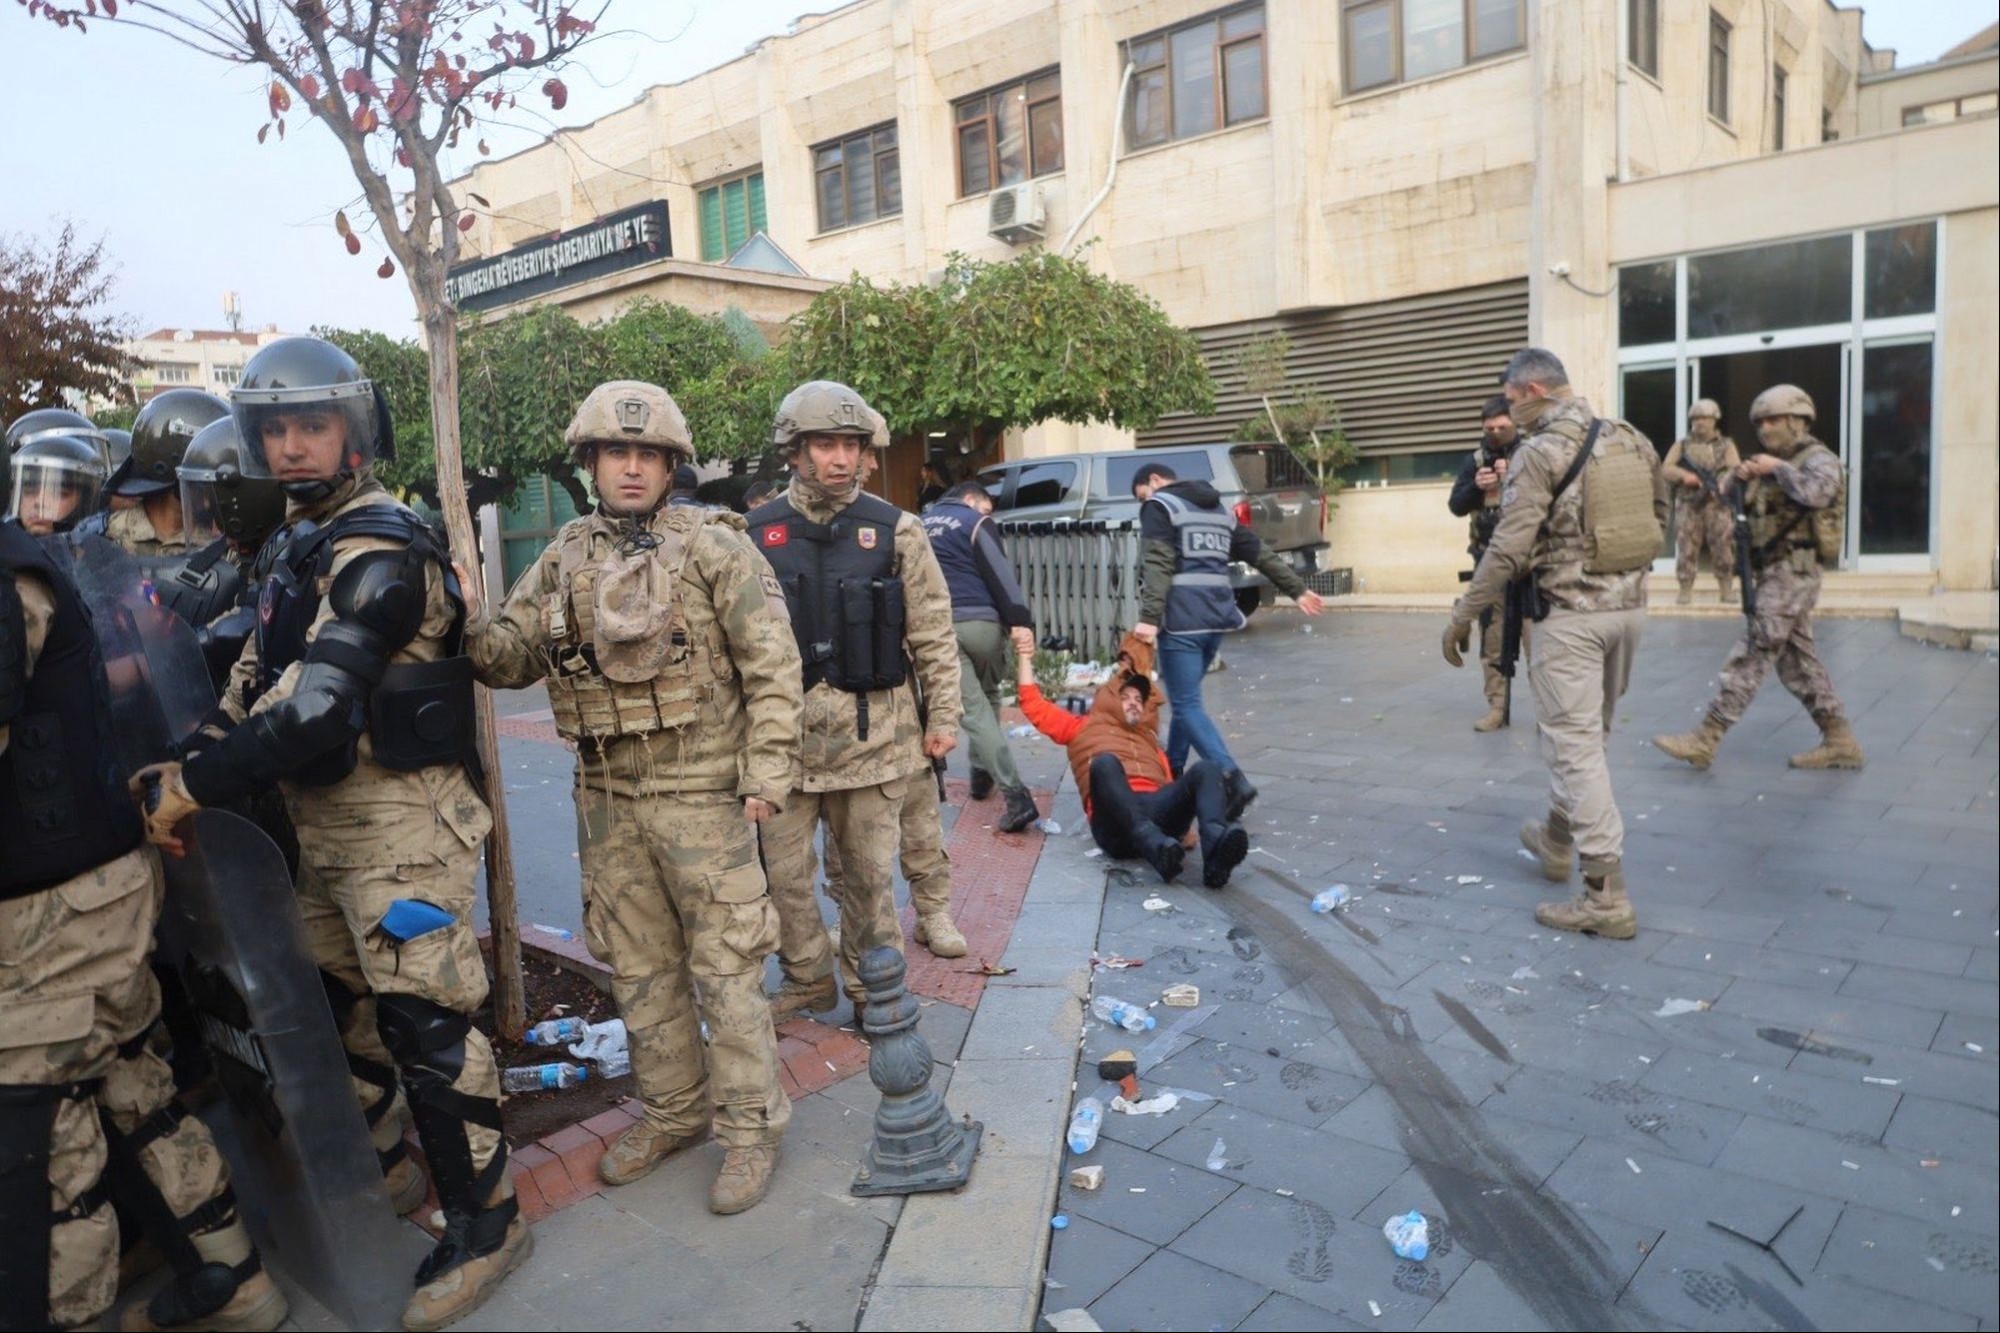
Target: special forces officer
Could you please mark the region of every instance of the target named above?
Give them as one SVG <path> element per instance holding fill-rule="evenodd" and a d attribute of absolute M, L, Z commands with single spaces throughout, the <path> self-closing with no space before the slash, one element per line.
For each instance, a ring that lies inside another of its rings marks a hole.
<path fill-rule="evenodd" d="M 1663 473 L 1676 489 L 1676 576 L 1679 587 L 1677 605 L 1691 605 L 1700 556 L 1706 548 L 1719 588 L 1719 602 L 1731 601 L 1734 570 L 1732 516 L 1721 488 L 1729 473 L 1742 462 L 1735 443 L 1719 433 L 1720 407 L 1713 399 L 1697 399 L 1688 410 L 1688 435 L 1671 446 L 1663 462 Z"/>
<path fill-rule="evenodd" d="M 1504 391 L 1526 440 L 1516 449 L 1498 528 L 1468 587 L 1454 606 L 1443 644 L 1445 660 L 1458 667 L 1475 618 L 1498 600 L 1507 582 L 1531 571 L 1545 608 L 1530 673 L 1544 757 L 1552 773 L 1549 818 L 1524 824 L 1520 841 L 1539 859 L 1546 879 L 1563 883 L 1580 855 L 1585 888 L 1574 900 L 1540 904 L 1535 920 L 1548 927 L 1629 940 L 1637 931 L 1622 869 L 1623 826 L 1611 785 L 1605 745 L 1616 703 L 1627 686 L 1644 618 L 1646 572 L 1660 544 L 1668 496 L 1657 455 L 1645 437 L 1624 422 L 1601 420 L 1569 386 L 1566 370 L 1553 352 L 1529 347 L 1510 358 Z"/>
<path fill-rule="evenodd" d="M 864 999 L 856 964 L 868 948 L 901 942 L 892 894 L 901 805 L 932 759 L 945 757 L 956 743 L 960 706 L 957 651 L 945 581 L 916 517 L 860 490 L 862 452 L 877 438 L 880 418 L 849 386 L 815 380 L 795 388 L 779 406 L 772 439 L 793 467 L 788 489 L 747 516 L 753 540 L 775 570 L 787 601 L 802 660 L 805 700 L 802 731 L 803 779 L 764 829 L 765 862 L 780 917 L 784 984 L 771 1002 L 774 1021 L 836 1004 L 832 949 L 813 894 L 813 836 L 823 813 L 843 861 L 844 887 L 839 904 L 842 976 L 850 1000 Z M 928 712 L 920 722 L 913 684 L 921 685 Z"/>
<path fill-rule="evenodd" d="M 1447 499 L 1451 514 L 1469 519 L 1468 551 L 1476 566 L 1489 544 L 1500 519 L 1500 503 L 1512 454 L 1520 438 L 1505 396 L 1493 395 L 1481 408 L 1482 442 L 1461 468 Z M 1499 669 L 1503 641 L 1502 618 L 1499 608 L 1490 608 L 1480 616 L 1480 651 L 1484 693 L 1490 708 L 1472 728 L 1484 734 L 1509 724 L 1509 684 Z M 1529 631 L 1524 621 L 1521 629 L 1524 644 Z M 1471 574 L 1462 572 L 1460 580 L 1469 581 Z"/>
<path fill-rule="evenodd" d="M 145 1309 L 129 1312 L 126 1327 L 278 1328 L 287 1315 L 286 1299 L 264 1271 L 237 1213 L 224 1162 L 200 1119 L 185 1115 L 166 1064 L 146 1046 L 160 1003 L 149 959 L 165 887 L 156 850 L 146 845 L 111 744 L 108 685 L 87 609 L 66 569 L 15 521 L 0 523 L 0 900 L 0 1254 L 0 1328 L 78 1327 L 97 1319 L 114 1302 L 119 1278 L 119 1229 L 107 1195 L 127 1201 L 173 1264 L 176 1274 Z"/>
<path fill-rule="evenodd" d="M 710 1194 L 711 1210 L 732 1215 L 755 1205 L 766 1193 L 791 1106 L 779 1083 L 775 1035 L 761 986 L 763 961 L 778 945 L 778 920 L 759 861 L 756 828 L 789 802 L 798 754 L 799 661 L 778 585 L 733 512 L 667 501 L 675 462 L 694 456 L 688 426 L 671 396 L 654 385 L 620 380 L 597 387 L 581 406 L 564 437 L 579 465 L 590 471 L 598 498 L 596 511 L 567 524 L 490 620 L 475 619 L 466 642 L 481 679 L 496 687 L 523 688 L 545 677 L 557 728 L 578 750 L 577 804 L 587 940 L 613 968 L 613 990 L 628 1030 L 645 1116 L 601 1158 L 599 1173 L 611 1185 L 633 1182 L 714 1127 L 727 1152 Z M 699 1026 L 709 1027 L 706 1069 Z"/>
<path fill-rule="evenodd" d="M 1718 693 L 1695 732 L 1655 737 L 1654 744 L 1671 756 L 1706 770 L 1724 733 L 1739 720 L 1773 665 L 1782 682 L 1807 709 L 1823 735 L 1819 745 L 1788 760 L 1794 768 L 1862 768 L 1865 760 L 1831 680 L 1818 655 L 1810 618 L 1821 588 L 1821 561 L 1839 559 L 1844 531 L 1844 488 L 1838 455 L 1810 434 L 1816 411 L 1810 396 L 1794 385 L 1776 385 L 1759 394 L 1750 408 L 1764 452 L 1735 466 L 1729 485 L 1744 486 L 1755 576 L 1755 616 L 1723 665 Z"/>
<path fill-rule="evenodd" d="M 439 1328 L 477 1306 L 533 1248 L 513 1195 L 501 1125 L 498 1072 L 487 1039 L 470 1024 L 488 989 L 472 919 L 475 872 L 491 818 L 471 775 L 473 670 L 460 645 L 464 608 L 439 538 L 377 481 L 371 465 L 393 449 L 386 402 L 347 353 L 317 338 L 289 338 L 267 345 L 250 360 L 232 394 L 247 474 L 276 478 L 289 500 L 284 547 L 261 594 L 259 626 L 235 668 L 202 748 L 184 763 L 153 766 L 133 780 L 157 779 L 160 799 L 148 817 L 148 837 L 172 850 L 175 825 L 191 811 L 280 785 L 301 845 L 297 895 L 307 937 L 332 999 L 369 1124 L 399 1211 L 418 1206 L 425 1181 L 402 1154 L 397 1075 L 443 1207 L 445 1232 L 417 1270 L 418 1287 L 404 1313 L 407 1329 Z"/>

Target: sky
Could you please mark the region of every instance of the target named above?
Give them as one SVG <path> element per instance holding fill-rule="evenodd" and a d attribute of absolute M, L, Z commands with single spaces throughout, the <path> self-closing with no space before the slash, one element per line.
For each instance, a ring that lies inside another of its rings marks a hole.
<path fill-rule="evenodd" d="M 401 274 L 385 282 L 374 273 L 386 250 L 367 235 L 361 257 L 349 257 L 332 228 L 332 213 L 345 205 L 359 222 L 354 181 L 331 135 L 305 117 L 288 117 L 288 139 L 255 142 L 264 118 L 264 81 L 142 32 L 102 23 L 83 36 L 28 19 L 20 5 L 0 3 L 0 49 L 6 53 L 7 78 L 0 85 L 0 233 L 45 241 L 71 220 L 85 238 L 102 237 L 117 269 L 116 305 L 141 331 L 162 327 L 223 327 L 222 294 L 238 292 L 245 327 L 301 332 L 317 324 L 414 333 L 413 308 Z M 620 0 L 611 18 L 646 30 L 605 38 L 567 79 L 571 96 L 559 123 L 578 126 L 631 102 L 652 85 L 680 80 L 734 58 L 801 15 L 835 8 L 840 0 Z M 2000 0 L 1871 0 L 1865 5 L 1864 34 L 1875 47 L 1894 47 L 1903 66 L 1930 60 L 2000 16 Z M 481 131 L 497 156 L 537 143 L 555 126 L 523 98 L 515 127 L 491 126 Z M 479 159 L 468 147 L 456 165 L 466 168 Z"/>

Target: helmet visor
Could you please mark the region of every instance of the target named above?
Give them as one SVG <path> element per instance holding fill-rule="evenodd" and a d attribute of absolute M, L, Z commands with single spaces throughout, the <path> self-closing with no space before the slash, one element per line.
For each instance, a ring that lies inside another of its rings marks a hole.
<path fill-rule="evenodd" d="M 215 472 L 211 469 L 192 470 L 183 468 L 178 473 L 184 538 L 190 547 L 205 547 L 222 535 L 219 525 Z"/>
<path fill-rule="evenodd" d="M 376 459 L 380 436 L 377 400 L 370 382 L 364 381 L 286 389 L 239 390 L 232 393 L 233 413 L 243 446 L 243 476 L 287 482 L 326 480 L 371 466 Z"/>
<path fill-rule="evenodd" d="M 31 534 L 40 535 L 67 530 L 94 511 L 104 482 L 101 468 L 80 466 L 61 459 L 30 458 L 16 460 L 8 515 L 21 523 Z"/>

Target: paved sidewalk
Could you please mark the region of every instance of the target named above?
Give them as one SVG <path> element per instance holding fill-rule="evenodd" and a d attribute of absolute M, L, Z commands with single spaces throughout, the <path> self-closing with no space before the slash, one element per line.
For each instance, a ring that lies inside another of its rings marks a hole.
<path fill-rule="evenodd" d="M 1642 932 L 1631 944 L 1575 939 L 1536 926 L 1531 905 L 1555 891 L 1516 851 L 1515 828 L 1546 800 L 1524 681 L 1512 731 L 1479 737 L 1477 672 L 1451 672 L 1436 657 L 1441 617 L 1354 613 L 1314 624 L 1282 611 L 1231 643 L 1208 698 L 1263 794 L 1248 816 L 1256 848 L 1227 892 L 1112 871 L 1098 948 L 1147 960 L 1143 968 L 1098 973 L 1097 990 L 1146 1003 L 1172 982 L 1195 982 L 1214 1011 L 1144 1083 L 1196 1093 L 1163 1117 L 1111 1115 L 1092 1160 L 1107 1168 L 1100 1192 L 1062 1188 L 1044 1311 L 1086 1307 L 1104 1328 L 1990 1328 L 2000 1321 L 1996 1109 L 1996 669 L 1993 657 L 1921 646 L 1880 621 L 1825 621 L 1817 634 L 1871 760 L 1863 773 L 1795 773 L 1784 759 L 1815 739 L 1803 710 L 1772 681 L 1706 774 L 1667 761 L 1646 738 L 1694 724 L 1737 625 L 1663 617 L 1650 625 L 1610 749 Z M 1398 1261 L 1380 1234 L 1383 1220 L 1415 1207 L 1434 1219 L 1430 1260 Z M 1110 1049 L 1147 1042 L 1091 1022 L 1078 1095 L 1098 1088 L 1088 1066 Z M 1334 881 L 1351 884 L 1359 901 L 1333 918 L 1311 915 L 1305 898 Z M 1709 1224 L 1765 1239 L 1784 1227 L 1773 1256 Z"/>

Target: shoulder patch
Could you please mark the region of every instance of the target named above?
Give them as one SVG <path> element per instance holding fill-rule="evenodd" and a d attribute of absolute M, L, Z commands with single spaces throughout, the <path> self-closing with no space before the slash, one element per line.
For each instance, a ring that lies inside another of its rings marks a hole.
<path fill-rule="evenodd" d="M 788 545 L 789 529 L 782 523 L 765 527 L 758 533 L 758 543 L 760 547 L 771 548 Z"/>
<path fill-rule="evenodd" d="M 782 604 L 784 600 L 784 595 L 781 583 L 773 573 L 763 573 L 758 576 L 762 588 L 767 597 Z"/>

